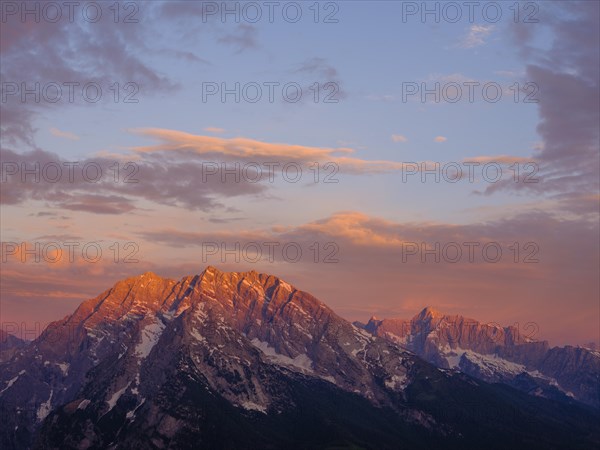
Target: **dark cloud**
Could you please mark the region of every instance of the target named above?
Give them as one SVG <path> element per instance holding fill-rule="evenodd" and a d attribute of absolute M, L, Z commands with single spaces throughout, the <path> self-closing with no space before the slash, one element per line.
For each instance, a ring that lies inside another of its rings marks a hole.
<path fill-rule="evenodd" d="M 338 79 L 338 71 L 323 58 L 317 57 L 313 57 L 301 63 L 299 68 L 294 71 L 296 73 L 307 73 L 312 75 L 316 74 L 324 78 L 329 79 Z"/>
<path fill-rule="evenodd" d="M 209 222 L 217 224 L 225 224 L 244 220 L 246 219 L 242 217 L 222 218 L 213 217 L 208 219 Z"/>
<path fill-rule="evenodd" d="M 502 182 L 488 188 L 487 193 L 505 189 L 516 189 L 550 193 L 598 192 L 600 172 L 600 140 L 599 136 L 600 110 L 600 51 L 598 45 L 600 38 L 600 2 L 592 1 L 577 2 L 553 2 L 544 4 L 539 24 L 522 23 L 513 25 L 513 35 L 522 55 L 527 59 L 526 78 L 539 87 L 539 103 L 538 108 L 540 120 L 537 130 L 543 140 L 543 147 L 533 155 L 539 163 L 541 183 L 535 184 L 519 184 Z M 549 48 L 541 48 L 534 43 L 535 37 L 548 30 L 552 38 Z"/>
<path fill-rule="evenodd" d="M 98 214 L 124 214 L 133 211 L 136 207 L 133 201 L 124 197 L 119 196 L 87 195 L 72 195 L 69 199 L 57 202 L 57 207 L 69 210 L 88 212 Z"/>
<path fill-rule="evenodd" d="M 25 83 L 30 90 L 36 82 L 43 86 L 53 82 L 63 87 L 63 99 L 68 98 L 68 89 L 62 83 L 78 83 L 82 86 L 89 82 L 96 82 L 106 91 L 116 82 L 122 85 L 129 82 L 136 83 L 143 92 L 161 92 L 173 90 L 177 86 L 158 70 L 142 60 L 139 49 L 144 47 L 145 38 L 150 30 L 149 24 L 144 22 L 144 7 L 150 4 L 135 2 L 142 6 L 136 17 L 139 23 L 114 23 L 112 14 L 105 7 L 101 19 L 96 23 L 86 23 L 82 17 L 81 9 L 75 11 L 75 20 L 71 23 L 66 12 L 64 18 L 54 24 L 44 20 L 35 23 L 33 16 L 22 22 L 19 17 L 9 17 L 0 28 L 0 57 L 1 61 L 0 76 L 3 83 Z M 25 143 L 32 148 L 34 131 L 32 123 L 38 113 L 67 105 L 65 101 L 54 103 L 43 101 L 36 102 L 31 95 L 26 102 L 22 102 L 19 95 L 10 95 L 1 104 L 2 126 L 2 141 L 7 144 Z M 79 94 L 75 99 L 77 104 L 84 104 Z"/>
<path fill-rule="evenodd" d="M 46 202 L 51 207 L 102 214 L 122 214 L 137 210 L 138 201 L 145 200 L 158 204 L 182 207 L 187 209 L 208 211 L 225 208 L 221 201 L 232 197 L 265 195 L 268 188 L 264 181 L 269 177 L 266 172 L 257 178 L 250 170 L 243 176 L 239 176 L 237 181 L 219 165 L 213 166 L 216 172 L 209 173 L 204 159 L 192 153 L 142 154 L 135 164 L 103 158 L 94 158 L 75 162 L 66 160 L 55 154 L 41 150 L 20 153 L 0 148 L 0 158 L 2 162 L 2 188 L 0 192 L 0 204 L 17 205 L 30 200 Z M 23 167 L 40 175 L 38 180 L 32 174 L 24 175 Z M 121 169 L 116 181 L 114 166 L 116 162 Z M 57 166 L 61 171 L 58 176 Z M 10 175 L 16 169 L 16 174 Z"/>
<path fill-rule="evenodd" d="M 343 89 L 343 83 L 337 69 L 326 59 L 319 57 L 314 57 L 303 61 L 294 68 L 290 72 L 296 76 L 300 76 L 303 80 L 304 86 L 302 86 L 303 92 L 311 93 L 311 95 L 304 95 L 300 101 L 314 101 L 314 83 L 319 83 L 319 101 L 324 101 L 325 97 L 330 102 L 336 102 L 348 97 L 347 91 Z"/>

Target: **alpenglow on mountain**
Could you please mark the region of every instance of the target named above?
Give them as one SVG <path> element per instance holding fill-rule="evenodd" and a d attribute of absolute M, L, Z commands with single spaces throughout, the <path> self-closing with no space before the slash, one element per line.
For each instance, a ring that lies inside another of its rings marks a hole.
<path fill-rule="evenodd" d="M 532 395 L 565 400 L 573 399 L 600 409 L 600 352 L 582 347 L 550 347 L 547 342 L 529 338 L 515 326 L 503 327 L 493 323 L 486 324 L 458 315 L 447 315 L 430 308 L 426 308 L 411 320 L 371 318 L 367 324 L 355 322 L 357 326 L 413 352 L 440 368 L 453 368 L 485 381 L 505 383 Z"/>
<path fill-rule="evenodd" d="M 274 276 L 254 272 L 224 273 L 210 266 L 200 274 L 176 281 L 148 273 L 119 282 L 98 296 L 82 303 L 72 315 L 50 324 L 37 340 L 2 349 L 0 367 L 1 449 L 9 449 L 373 449 L 508 449 L 592 449 L 600 445 L 599 410 L 570 396 L 533 395 L 508 384 L 464 372 L 465 346 L 459 364 L 432 364 L 428 353 L 403 348 L 402 342 L 379 334 L 375 325 L 362 328 L 339 317 L 321 301 Z"/>

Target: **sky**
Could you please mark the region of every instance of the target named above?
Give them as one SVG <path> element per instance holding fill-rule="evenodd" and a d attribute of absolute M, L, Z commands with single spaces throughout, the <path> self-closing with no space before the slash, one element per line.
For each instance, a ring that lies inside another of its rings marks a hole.
<path fill-rule="evenodd" d="M 0 321 L 4 329 L 29 338 L 121 279 L 149 271 L 177 279 L 200 272 L 209 264 L 226 271 L 255 271 L 273 274 L 318 297 L 346 319 L 366 321 L 370 316 L 411 318 L 426 306 L 487 322 L 518 326 L 526 336 L 556 345 L 600 345 L 599 122 L 599 2 L 398 2 L 386 1 L 300 2 L 108 2 L 3 2 L 0 19 L 1 211 Z"/>

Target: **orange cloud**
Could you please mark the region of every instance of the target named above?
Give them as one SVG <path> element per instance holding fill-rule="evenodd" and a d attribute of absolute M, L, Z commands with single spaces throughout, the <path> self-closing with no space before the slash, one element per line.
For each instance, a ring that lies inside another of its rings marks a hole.
<path fill-rule="evenodd" d="M 381 160 L 368 160 L 347 156 L 341 156 L 355 153 L 354 149 L 343 147 L 334 148 L 326 147 L 317 147 L 279 143 L 269 143 L 241 137 L 228 139 L 217 137 L 197 135 L 174 130 L 150 128 L 132 129 L 131 131 L 138 134 L 154 138 L 161 143 L 151 146 L 141 146 L 133 147 L 134 151 L 143 153 L 152 152 L 177 151 L 191 152 L 206 156 L 210 155 L 250 160 L 260 159 L 267 160 L 272 159 L 304 163 L 319 162 L 332 162 L 338 164 L 341 170 L 352 173 L 381 173 L 402 170 L 407 164 L 400 162 Z"/>
<path fill-rule="evenodd" d="M 214 127 L 207 127 L 203 129 L 205 130 L 204 131 L 212 133 L 219 134 L 224 133 L 226 130 L 224 128 Z"/>
<path fill-rule="evenodd" d="M 70 132 L 62 131 L 56 128 L 50 128 L 50 130 L 51 134 L 57 137 L 63 138 L 71 140 L 78 140 L 81 138 L 75 134 Z"/>
<path fill-rule="evenodd" d="M 483 164 L 492 162 L 509 165 L 516 163 L 523 163 L 532 162 L 535 160 L 532 158 L 520 157 L 509 155 L 499 155 L 495 156 L 481 156 L 471 157 L 463 159 L 463 162 L 471 162 Z"/>

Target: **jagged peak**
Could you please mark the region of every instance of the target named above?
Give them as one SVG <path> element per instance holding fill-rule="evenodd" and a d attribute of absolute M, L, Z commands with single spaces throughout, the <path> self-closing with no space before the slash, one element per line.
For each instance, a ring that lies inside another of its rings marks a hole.
<path fill-rule="evenodd" d="M 117 281 L 113 287 L 113 288 L 118 286 L 125 285 L 138 285 L 146 283 L 149 281 L 157 280 L 164 281 L 173 281 L 167 278 L 164 278 L 151 271 L 148 271 L 142 274 L 133 276 Z"/>
<path fill-rule="evenodd" d="M 127 278 L 119 281 L 114 284 L 111 290 L 114 293 L 132 289 L 137 292 L 145 291 L 147 289 L 153 289 L 160 285 L 173 284 L 177 281 L 170 278 L 162 277 L 151 271 L 144 272 L 145 273 Z"/>
<path fill-rule="evenodd" d="M 419 320 L 432 319 L 436 319 L 444 317 L 444 314 L 439 311 L 431 306 L 427 306 L 413 319 Z"/>
<path fill-rule="evenodd" d="M 162 279 L 164 278 L 151 271 L 148 271 L 136 278 L 145 279 Z"/>
<path fill-rule="evenodd" d="M 211 273 L 209 274 L 224 273 L 215 267 L 211 265 L 210 265 L 206 267 L 202 273 Z"/>
<path fill-rule="evenodd" d="M 222 271 L 212 265 L 208 265 L 200 274 L 200 278 L 204 279 L 206 274 L 207 275 L 222 277 L 233 280 L 246 279 L 252 282 L 257 282 L 265 288 L 269 285 L 278 285 L 281 287 L 286 288 L 292 291 L 297 290 L 294 286 L 277 276 L 268 273 L 258 272 L 254 269 L 249 271 L 232 271 L 230 272 Z"/>
<path fill-rule="evenodd" d="M 381 324 L 382 320 L 380 320 L 374 315 L 372 315 L 365 326 L 365 327 L 369 327 L 371 328 L 376 327 Z"/>
<path fill-rule="evenodd" d="M 272 275 L 256 272 L 255 270 L 239 272 L 235 271 L 226 272 L 228 271 L 223 271 L 214 266 L 209 265 L 201 272 L 200 277 L 206 274 L 215 275 L 226 275 L 230 277 L 234 276 L 240 277 L 253 278 L 262 277 L 260 276 L 268 277 Z"/>

